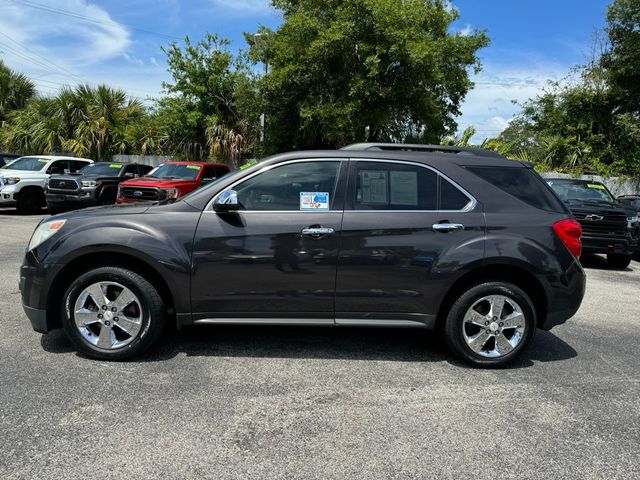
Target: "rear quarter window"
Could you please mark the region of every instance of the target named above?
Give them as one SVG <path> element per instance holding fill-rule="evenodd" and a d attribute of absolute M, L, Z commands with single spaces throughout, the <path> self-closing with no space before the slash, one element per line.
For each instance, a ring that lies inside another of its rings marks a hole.
<path fill-rule="evenodd" d="M 546 183 L 536 172 L 529 168 L 523 167 L 505 167 L 467 166 L 466 168 L 474 174 L 498 188 L 526 203 L 536 208 L 557 213 L 566 213 L 567 211 L 563 203 Z"/>

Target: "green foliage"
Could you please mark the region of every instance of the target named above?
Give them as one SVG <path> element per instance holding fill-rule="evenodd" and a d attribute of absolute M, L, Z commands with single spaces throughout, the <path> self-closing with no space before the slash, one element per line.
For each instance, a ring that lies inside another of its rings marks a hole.
<path fill-rule="evenodd" d="M 611 91 L 621 109 L 628 112 L 640 113 L 640 0 L 614 0 L 608 8 L 606 30 L 609 39 L 610 47 L 603 56 L 602 63 L 607 73 L 607 79 L 611 87 Z"/>
<path fill-rule="evenodd" d="M 524 104 L 521 112 L 497 138 L 486 142 L 488 147 L 514 157 L 526 158 L 536 163 L 540 169 L 550 169 L 575 173 L 598 173 L 606 175 L 640 176 L 640 0 L 613 0 L 607 12 L 609 44 L 601 56 L 593 58 L 587 65 L 575 67 L 573 75 L 561 82 L 552 83 L 547 91 Z"/>
<path fill-rule="evenodd" d="M 267 119 L 267 148 L 272 151 L 305 148 L 337 147 L 354 141 L 403 140 L 410 135 L 418 136 L 421 141 L 436 141 L 444 134 L 455 130 L 454 117 L 460 113 L 460 105 L 471 85 L 469 69 L 479 70 L 478 50 L 489 43 L 485 32 L 476 31 L 468 36 L 450 33 L 451 23 L 458 18 L 458 12 L 442 0 L 274 0 L 272 4 L 283 12 L 284 22 L 276 31 L 261 29 L 259 37 L 246 35 L 253 61 L 267 61 L 272 71 L 262 79 L 260 87 Z"/>
<path fill-rule="evenodd" d="M 15 72 L 10 69 L 0 60 L 0 129 L 6 120 L 7 116 L 10 112 L 24 108 L 28 101 L 35 96 L 35 85 L 25 75 Z"/>
<path fill-rule="evenodd" d="M 169 96 L 159 100 L 158 120 L 168 134 L 170 148 L 188 158 L 202 158 L 206 152 L 213 158 L 228 160 L 236 164 L 254 139 L 258 128 L 256 108 L 257 96 L 255 81 L 247 62 L 242 55 L 235 55 L 229 51 L 229 42 L 214 35 L 208 34 L 195 45 L 186 37 L 183 48 L 174 43 L 162 50 L 166 53 L 168 66 L 173 82 L 164 84 Z"/>
<path fill-rule="evenodd" d="M 36 98 L 30 101 L 23 110 L 16 110 L 9 115 L 9 122 L 0 132 L 0 141 L 6 148 L 24 153 L 46 153 L 69 151 L 78 155 L 99 160 L 109 159 L 113 154 L 137 151 L 140 146 L 132 143 L 133 138 L 130 133 L 131 127 L 138 124 L 145 114 L 141 103 L 127 98 L 125 92 L 104 86 L 93 87 L 81 85 L 73 89 L 65 88 L 53 98 Z"/>

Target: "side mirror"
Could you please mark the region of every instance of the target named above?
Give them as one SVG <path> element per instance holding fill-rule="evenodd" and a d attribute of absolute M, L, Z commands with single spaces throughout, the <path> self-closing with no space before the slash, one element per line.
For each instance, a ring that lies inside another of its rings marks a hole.
<path fill-rule="evenodd" d="M 214 202 L 213 207 L 214 211 L 219 213 L 223 213 L 236 212 L 240 209 L 240 205 L 237 196 L 237 192 L 233 190 L 228 190 L 223 192 L 218 196 Z"/>
<path fill-rule="evenodd" d="M 137 175 L 135 173 L 131 172 L 128 172 L 124 174 L 124 177 L 127 178 L 136 178 Z"/>
<path fill-rule="evenodd" d="M 201 185 L 205 185 L 211 182 L 212 180 L 213 182 L 213 178 L 203 178 L 201 181 Z"/>

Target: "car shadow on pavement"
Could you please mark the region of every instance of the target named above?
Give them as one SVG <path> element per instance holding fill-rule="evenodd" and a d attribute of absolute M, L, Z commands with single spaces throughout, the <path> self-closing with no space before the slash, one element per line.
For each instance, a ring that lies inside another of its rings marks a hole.
<path fill-rule="evenodd" d="M 610 267 L 607 261 L 606 257 L 598 255 L 592 254 L 584 254 L 580 259 L 580 263 L 584 268 L 588 269 L 605 270 L 623 272 L 630 272 L 634 270 L 630 267 L 623 269 L 618 269 Z"/>
<path fill-rule="evenodd" d="M 199 326 L 168 332 L 156 347 L 134 362 L 157 362 L 168 361 L 182 353 L 189 356 L 321 359 L 354 360 L 375 360 L 409 362 L 438 362 L 447 361 L 453 365 L 466 368 L 466 364 L 457 360 L 447 348 L 439 332 L 424 330 L 402 329 L 297 327 L 234 326 Z M 510 368 L 524 368 L 534 365 L 534 361 L 541 362 L 561 361 L 576 357 L 577 353 L 571 346 L 550 332 L 538 331 L 533 343 Z M 60 329 L 42 336 L 41 343 L 44 350 L 53 353 L 68 353 L 76 350 Z"/>
<path fill-rule="evenodd" d="M 32 217 L 42 215 L 48 215 L 49 213 L 44 207 L 40 212 L 27 214 L 23 213 L 19 213 L 15 208 L 0 208 L 0 216 L 5 216 L 28 217 Z"/>

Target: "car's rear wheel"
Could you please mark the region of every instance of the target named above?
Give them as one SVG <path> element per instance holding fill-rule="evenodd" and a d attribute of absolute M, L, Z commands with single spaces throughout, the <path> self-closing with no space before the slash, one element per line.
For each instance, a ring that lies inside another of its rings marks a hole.
<path fill-rule="evenodd" d="M 86 272 L 73 282 L 65 294 L 62 309 L 62 314 L 66 333 L 82 352 L 91 357 L 104 360 L 122 360 L 134 357 L 144 352 L 161 336 L 166 320 L 166 307 L 158 291 L 146 278 L 128 269 L 117 267 L 103 267 Z"/>
<path fill-rule="evenodd" d="M 632 255 L 616 254 L 607 254 L 607 260 L 608 264 L 611 268 L 618 269 L 626 269 L 630 264 L 632 259 Z"/>
<path fill-rule="evenodd" d="M 446 343 L 461 358 L 472 365 L 486 367 L 496 367 L 506 365 L 518 357 L 534 337 L 536 329 L 536 320 L 535 309 L 529 297 L 523 290 L 512 284 L 503 282 L 488 282 L 471 287 L 465 291 L 451 307 L 446 318 L 444 331 Z"/>

